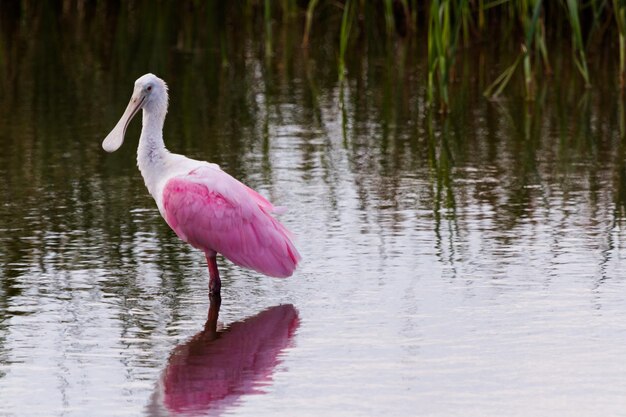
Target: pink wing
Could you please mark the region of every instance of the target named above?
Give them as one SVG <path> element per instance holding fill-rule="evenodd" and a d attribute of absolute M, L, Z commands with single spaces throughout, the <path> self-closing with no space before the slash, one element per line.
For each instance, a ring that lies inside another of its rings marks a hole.
<path fill-rule="evenodd" d="M 276 211 L 274 206 L 262 196 L 224 172 L 216 166 L 207 165 L 196 169 L 187 174 L 172 178 L 166 183 L 163 193 L 163 202 L 166 221 L 181 239 L 206 252 L 219 252 L 236 264 L 247 267 L 270 276 L 279 277 L 289 277 L 296 268 L 300 255 L 291 241 L 289 231 L 269 213 Z"/>

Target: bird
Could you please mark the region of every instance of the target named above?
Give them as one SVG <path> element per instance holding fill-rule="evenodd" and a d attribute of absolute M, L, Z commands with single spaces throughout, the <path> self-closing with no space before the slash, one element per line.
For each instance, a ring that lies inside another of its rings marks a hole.
<path fill-rule="evenodd" d="M 122 146 L 128 125 L 139 110 L 143 111 L 142 128 L 137 151 L 137 164 L 147 188 L 164 220 L 181 240 L 204 252 L 209 270 L 209 296 L 220 296 L 221 282 L 216 257 L 218 253 L 238 265 L 272 277 L 287 277 L 293 274 L 301 258 L 293 242 L 293 234 L 272 215 L 282 213 L 282 207 L 276 207 L 260 194 L 222 170 L 217 164 L 192 159 L 169 151 L 164 145 L 163 128 L 169 104 L 168 86 L 162 79 L 149 72 L 136 80 L 130 102 L 118 122 L 102 143 L 103 149 L 111 154 Z"/>

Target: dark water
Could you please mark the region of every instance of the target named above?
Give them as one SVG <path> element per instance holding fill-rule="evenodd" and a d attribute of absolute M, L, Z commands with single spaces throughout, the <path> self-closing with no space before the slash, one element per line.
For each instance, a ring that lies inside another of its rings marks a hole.
<path fill-rule="evenodd" d="M 516 80 L 499 102 L 485 101 L 481 92 L 506 64 L 510 48 L 481 45 L 460 51 L 449 117 L 426 112 L 425 42 L 398 41 L 389 46 L 375 33 L 349 50 L 346 82 L 339 84 L 336 67 L 338 22 L 330 18 L 318 25 L 308 52 L 300 49 L 301 25 L 275 22 L 268 40 L 262 20 L 231 9 L 145 2 L 76 7 L 72 2 L 39 2 L 20 8 L 2 4 L 0 25 L 0 416 L 236 415 L 241 416 L 391 415 L 395 416 L 620 415 L 626 408 L 626 221 L 625 117 L 623 101 L 615 90 L 611 54 L 594 55 L 594 87 L 587 91 L 571 63 L 567 44 L 552 56 L 556 77 L 539 80 L 537 101 L 526 103 Z M 208 320 L 207 272 L 203 255 L 180 242 L 161 219 L 134 163 L 140 124 L 133 122 L 122 150 L 108 156 L 99 145 L 125 107 L 135 79 L 148 71 L 159 75 L 170 84 L 170 110 L 165 128 L 166 144 L 174 151 L 214 162 L 290 211 L 280 217 L 295 233 L 304 262 L 291 279 L 271 279 L 221 261 L 223 299 L 218 323 Z"/>

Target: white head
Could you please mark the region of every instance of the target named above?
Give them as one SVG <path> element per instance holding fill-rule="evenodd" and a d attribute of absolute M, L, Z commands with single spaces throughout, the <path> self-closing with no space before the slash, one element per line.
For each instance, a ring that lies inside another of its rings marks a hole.
<path fill-rule="evenodd" d="M 167 112 L 168 102 L 168 89 L 166 83 L 155 75 L 148 73 L 136 80 L 133 93 L 130 101 L 122 116 L 114 128 L 104 140 L 102 144 L 103 149 L 108 152 L 112 152 L 118 149 L 122 145 L 127 127 L 134 116 L 142 109 L 146 112 L 151 114 L 160 115 L 164 118 Z"/>

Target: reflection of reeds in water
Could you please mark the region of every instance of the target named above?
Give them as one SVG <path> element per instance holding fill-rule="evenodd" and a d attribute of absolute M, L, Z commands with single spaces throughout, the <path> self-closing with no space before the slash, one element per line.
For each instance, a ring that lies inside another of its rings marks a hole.
<path fill-rule="evenodd" d="M 434 188 L 434 203 L 433 207 L 435 220 L 439 221 L 443 210 L 453 218 L 456 205 L 452 179 L 452 171 L 454 164 L 454 160 L 449 145 L 451 139 L 449 119 L 444 119 L 437 132 L 435 127 L 432 115 L 426 116 L 426 129 L 428 137 L 428 158 L 431 175 L 431 181 Z"/>
<path fill-rule="evenodd" d="M 615 183 L 614 187 L 616 191 L 614 199 L 615 201 L 615 211 L 614 215 L 615 219 L 623 219 L 626 215 L 626 106 L 624 102 L 624 98 L 623 96 L 618 99 L 618 122 L 620 137 L 618 152 L 615 153 L 615 164 L 616 168 L 615 179 Z M 620 68 L 620 75 L 623 74 Z"/>

